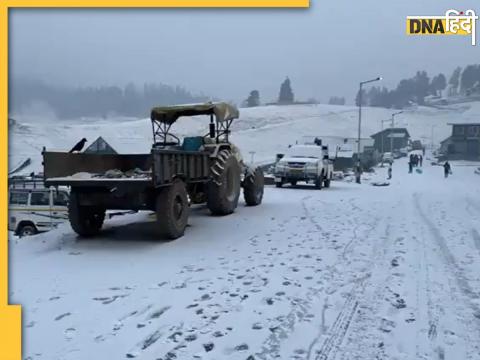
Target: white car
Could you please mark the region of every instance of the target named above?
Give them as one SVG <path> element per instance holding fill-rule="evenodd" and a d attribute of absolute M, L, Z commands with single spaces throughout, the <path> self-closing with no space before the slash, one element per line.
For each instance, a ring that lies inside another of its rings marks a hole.
<path fill-rule="evenodd" d="M 61 190 L 51 190 L 43 188 L 38 189 L 26 188 L 16 189 L 12 187 L 9 191 L 9 214 L 8 229 L 19 236 L 26 236 L 50 230 L 62 223 L 68 221 L 68 202 L 69 196 L 67 191 Z"/>
<path fill-rule="evenodd" d="M 322 186 L 329 187 L 333 176 L 333 162 L 328 158 L 328 146 L 308 145 L 296 145 L 289 148 L 288 152 L 276 163 L 274 173 L 276 186 L 282 188 L 283 184 L 290 183 L 294 187 L 299 181 L 303 181 L 307 183 L 311 182 L 315 184 L 316 188 L 321 189 Z"/>
<path fill-rule="evenodd" d="M 390 152 L 384 152 L 382 158 L 382 162 L 388 163 L 391 164 L 394 162 L 394 157 L 392 153 Z"/>

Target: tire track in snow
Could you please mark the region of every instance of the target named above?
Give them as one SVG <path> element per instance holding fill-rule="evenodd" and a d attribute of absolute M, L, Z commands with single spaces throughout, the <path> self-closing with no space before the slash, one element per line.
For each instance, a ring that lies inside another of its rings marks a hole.
<path fill-rule="evenodd" d="M 365 265 L 360 276 L 356 276 L 352 279 L 346 279 L 331 293 L 326 297 L 325 301 L 334 293 L 344 287 L 353 285 L 353 290 L 350 290 L 347 299 L 339 313 L 336 320 L 329 330 L 329 335 L 322 347 L 323 351 L 315 359 L 323 359 L 332 358 L 345 338 L 349 327 L 356 313 L 359 302 L 358 297 L 363 291 L 365 287 L 365 282 L 370 276 L 371 267 Z M 304 299 L 296 299 L 286 318 L 264 342 L 261 351 L 255 354 L 255 358 L 264 359 L 279 357 L 282 343 L 294 332 L 297 324 L 301 322 L 310 311 L 315 301 L 319 300 L 319 296 L 325 293 L 323 288 L 311 288 L 301 297 Z M 337 261 L 333 267 L 325 269 L 324 278 L 334 278 L 338 276 L 342 277 L 344 271 L 339 271 L 340 267 L 345 269 L 349 259 L 344 254 L 344 248 L 342 245 L 336 252 Z M 367 231 L 363 234 L 354 233 L 353 239 L 350 243 L 361 240 L 369 239 L 371 231 L 378 225 L 378 219 L 372 219 L 369 213 L 362 213 L 362 218 L 355 221 L 360 224 L 367 227 Z M 329 232 L 320 225 L 307 205 L 307 201 L 311 199 L 311 196 L 304 196 L 301 203 L 305 216 L 322 238 L 329 239 Z M 326 332 L 324 319 L 320 325 L 318 334 L 310 344 L 306 353 L 307 358 L 311 359 L 313 354 L 318 354 L 318 350 L 312 350 L 316 347 Z M 344 224 L 346 230 L 350 229 L 350 224 Z M 322 319 L 325 318 L 325 306 L 324 304 Z M 365 221 L 366 217 L 371 223 Z M 373 252 L 378 252 L 376 247 Z"/>
<path fill-rule="evenodd" d="M 435 240 L 440 250 L 446 264 L 451 269 L 456 281 L 458 287 L 467 298 L 469 307 L 475 312 L 475 316 L 480 319 L 480 307 L 471 301 L 474 299 L 479 299 L 479 294 L 472 289 L 462 270 L 458 265 L 453 254 L 451 252 L 447 245 L 447 241 L 441 234 L 438 228 L 424 212 L 420 205 L 420 195 L 416 194 L 414 196 L 414 203 L 420 216 Z"/>
<path fill-rule="evenodd" d="M 378 284 L 371 278 L 375 276 L 372 270 L 385 255 L 385 250 L 388 245 L 389 233 L 390 226 L 383 221 L 379 223 L 380 218 L 374 218 L 371 224 L 359 224 L 353 229 L 354 234 L 353 239 L 345 246 L 341 256 L 340 264 L 349 260 L 345 255 L 347 251 L 351 252 L 352 244 L 363 239 L 377 239 L 376 243 L 371 251 L 371 255 L 369 258 L 369 266 L 365 267 L 361 276 L 356 278 L 354 287 L 349 293 L 345 302 L 334 322 L 329 329 L 326 338 L 321 345 L 320 349 L 315 352 L 315 360 L 322 360 L 335 359 L 348 332 L 352 324 L 357 323 L 356 317 L 359 312 L 359 308 L 370 302 L 371 298 L 367 293 L 367 290 L 376 284 L 373 294 L 377 294 L 385 286 L 382 280 Z M 314 347 L 320 342 L 321 333 L 312 343 L 309 348 L 309 357 L 306 359 L 311 359 Z M 367 231 L 361 236 L 357 232 L 360 225 L 367 225 Z M 373 230 L 378 231 L 378 235 L 383 230 L 383 236 L 372 236 Z"/>

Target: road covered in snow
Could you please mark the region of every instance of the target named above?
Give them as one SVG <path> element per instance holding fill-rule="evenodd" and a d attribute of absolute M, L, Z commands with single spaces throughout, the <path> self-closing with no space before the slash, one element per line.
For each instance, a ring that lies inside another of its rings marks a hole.
<path fill-rule="evenodd" d="M 186 235 L 173 242 L 159 241 L 152 232 L 152 217 L 147 213 L 116 217 L 109 221 L 101 235 L 93 239 L 78 239 L 67 225 L 52 232 L 28 238 L 10 240 L 11 302 L 24 304 L 24 359 L 249 359 L 480 359 L 480 178 L 471 166 L 452 166 L 453 176 L 444 180 L 442 167 L 425 165 L 422 173 L 409 174 L 405 159 L 394 164 L 391 186 L 374 187 L 366 180 L 361 184 L 335 181 L 330 189 L 315 190 L 309 186 L 279 189 L 268 186 L 262 206 L 250 208 L 241 203 L 236 213 L 225 217 L 211 217 L 205 207 L 193 208 Z M 386 167 L 371 176 L 371 181 L 385 179 Z"/>

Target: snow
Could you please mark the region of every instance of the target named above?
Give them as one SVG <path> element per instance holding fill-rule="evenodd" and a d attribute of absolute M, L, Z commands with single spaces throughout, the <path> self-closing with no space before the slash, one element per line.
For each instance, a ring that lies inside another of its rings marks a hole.
<path fill-rule="evenodd" d="M 232 139 L 243 151 L 244 158 L 250 160 L 249 152 L 255 152 L 255 162 L 260 163 L 273 162 L 276 153 L 285 153 L 289 145 L 297 141 L 302 142 L 302 138 L 309 135 L 328 137 L 357 138 L 358 108 L 350 106 L 322 105 L 293 105 L 291 106 L 268 106 L 240 109 L 240 119 L 234 121 Z M 58 149 L 69 150 L 82 137 L 88 138 L 87 146 L 100 136 L 104 137 L 118 153 L 149 153 L 152 142 L 151 124 L 149 119 L 128 120 L 108 119 L 61 122 L 57 119 L 33 119 L 20 117 L 15 117 L 16 125 L 11 127 L 9 135 L 10 139 L 9 164 L 12 166 L 30 157 L 33 163 L 24 172 L 41 171 L 41 152 L 44 145 L 49 150 Z M 424 143 L 430 144 L 432 135 L 436 144 L 451 135 L 451 127 L 446 123 L 477 121 L 480 117 L 480 101 L 441 109 L 422 107 L 406 110 L 395 118 L 395 127 L 407 127 L 413 139 L 419 139 Z M 364 107 L 362 111 L 362 139 L 382 129 L 382 120 L 390 118 L 393 111 L 389 109 Z M 208 118 L 181 118 L 171 129 L 180 135 L 195 135 L 208 133 Z"/>
<path fill-rule="evenodd" d="M 349 176 L 320 191 L 307 184 L 279 189 L 267 186 L 262 206 L 246 207 L 242 200 L 235 214 L 214 218 L 204 206 L 193 206 L 185 236 L 170 243 L 155 236 L 155 216 L 147 211 L 108 218 L 100 235 L 90 239 L 77 238 L 67 223 L 50 232 L 22 239 L 9 234 L 10 268 L 10 303 L 23 305 L 23 358 L 32 360 L 49 359 L 75 360 L 94 359 L 230 359 L 234 360 L 283 359 L 457 359 L 480 360 L 480 177 L 475 173 L 480 163 L 451 162 L 453 175 L 445 180 L 442 167 L 424 163 L 423 172 L 409 174 L 406 157 L 393 163 L 393 177 L 387 186 L 370 186 L 386 181 L 387 167 L 377 169 L 375 174 L 364 174 L 362 184 L 355 184 Z M 307 133 L 356 137 L 357 109 L 351 106 L 273 106 L 241 110 L 241 119 L 235 125 L 233 139 L 245 153 L 255 151 L 256 162 L 269 161 Z M 39 170 L 41 146 L 69 149 L 82 135 L 92 141 L 100 135 L 118 139 L 112 146 L 119 152 L 149 152 L 151 139 L 149 120 L 89 123 L 29 123 L 22 122 L 10 132 L 11 164 L 30 156 Z M 420 107 L 397 116 L 398 126 L 407 126 L 412 137 L 429 143 L 433 126 L 436 143 L 451 133 L 449 122 L 479 116 L 480 107 L 475 103 L 442 110 Z M 388 118 L 392 110 L 365 108 L 363 134 L 368 135 L 381 129 L 381 120 Z M 187 118 L 178 128 L 184 134 L 204 133 L 204 122 Z"/>
<path fill-rule="evenodd" d="M 442 167 L 425 165 L 422 174 L 409 174 L 406 159 L 395 161 L 389 187 L 368 186 L 370 182 L 386 180 L 386 167 L 365 178 L 363 184 L 335 181 L 329 189 L 315 190 L 310 186 L 277 188 L 267 187 L 263 205 L 247 208 L 242 202 L 234 215 L 213 218 L 203 206 L 193 208 L 185 236 L 173 242 L 162 241 L 154 235 L 154 217 L 147 212 L 116 217 L 108 221 L 100 236 L 92 239 L 78 239 L 66 224 L 51 232 L 27 238 L 10 238 L 11 302 L 24 305 L 24 357 L 34 359 L 225 359 L 454 359 L 480 359 L 480 200 L 480 183 L 473 167 L 452 165 L 453 175 L 444 180 Z"/>

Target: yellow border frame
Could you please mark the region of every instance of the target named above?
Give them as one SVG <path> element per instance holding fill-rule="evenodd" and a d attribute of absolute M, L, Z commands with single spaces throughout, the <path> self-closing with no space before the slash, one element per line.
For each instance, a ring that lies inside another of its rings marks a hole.
<path fill-rule="evenodd" d="M 43 0 L 7 0 L 0 3 L 0 87 L 0 112 L 6 121 L 8 118 L 8 16 L 9 8 L 24 8 L 31 7 L 52 8 L 56 7 L 67 8 L 78 8 L 82 7 L 97 8 L 125 8 L 129 7 L 136 8 L 156 7 L 161 8 L 302 8 L 309 8 L 309 0 L 135 0 Z M 8 198 L 8 122 L 3 120 L 1 127 L 0 145 L 3 155 L 0 161 L 1 173 L 0 171 L 1 180 L 0 203 L 4 205 L 0 214 L 0 230 L 5 236 L 0 246 L 0 360 L 21 360 L 21 305 L 8 305 Z"/>

